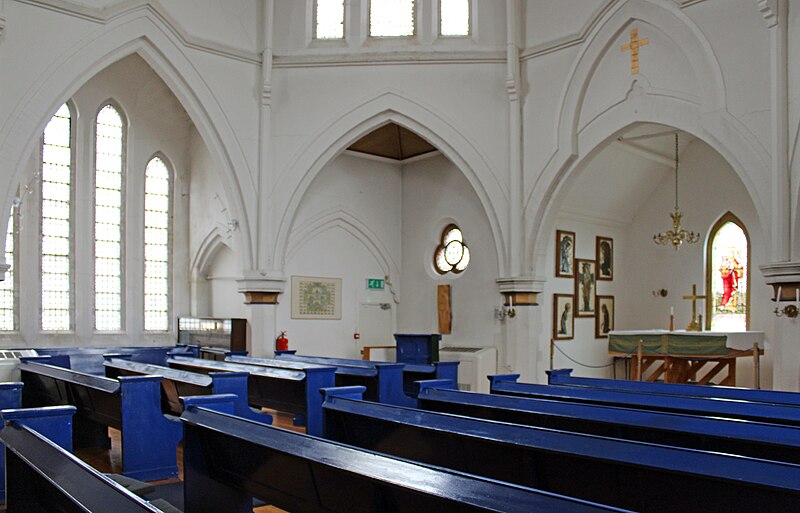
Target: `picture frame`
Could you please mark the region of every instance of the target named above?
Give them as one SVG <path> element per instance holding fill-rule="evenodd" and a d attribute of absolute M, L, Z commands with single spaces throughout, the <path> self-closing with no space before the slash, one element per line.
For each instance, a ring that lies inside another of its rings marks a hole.
<path fill-rule="evenodd" d="M 574 338 L 574 295 L 570 294 L 553 294 L 553 320 L 552 335 L 554 340 L 570 340 Z"/>
<path fill-rule="evenodd" d="M 596 261 L 585 259 L 575 259 L 575 317 L 594 317 L 596 312 L 595 308 L 596 284 Z"/>
<path fill-rule="evenodd" d="M 597 273 L 596 280 L 605 281 L 612 281 L 614 272 L 614 242 L 612 238 L 608 237 L 596 236 L 596 251 Z"/>
<path fill-rule="evenodd" d="M 574 232 L 563 230 L 556 230 L 555 272 L 555 276 L 571 278 L 575 276 L 575 252 L 576 236 Z"/>
<path fill-rule="evenodd" d="M 298 319 L 337 320 L 341 319 L 342 291 L 342 279 L 336 278 L 297 276 L 291 276 L 291 319 Z"/>
<path fill-rule="evenodd" d="M 614 296 L 606 295 L 596 295 L 595 300 L 596 300 L 595 333 L 595 338 L 599 339 L 604 338 L 608 338 L 608 333 L 615 329 L 615 304 Z"/>

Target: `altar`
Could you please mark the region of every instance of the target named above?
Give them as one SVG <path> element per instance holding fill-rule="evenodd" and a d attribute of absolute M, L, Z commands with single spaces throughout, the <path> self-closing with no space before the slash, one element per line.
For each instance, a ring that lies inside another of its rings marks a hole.
<path fill-rule="evenodd" d="M 760 358 L 764 349 L 764 332 L 757 331 L 735 332 L 700 332 L 680 330 L 675 331 L 661 330 L 640 330 L 636 331 L 610 331 L 608 341 L 609 354 L 617 358 L 627 358 L 630 364 L 630 379 L 648 381 L 661 380 L 672 383 L 686 383 L 709 384 L 716 379 L 715 384 L 730 386 L 736 386 L 736 363 L 738 358 L 752 358 L 755 366 L 754 379 L 754 388 L 759 388 L 759 370 Z"/>

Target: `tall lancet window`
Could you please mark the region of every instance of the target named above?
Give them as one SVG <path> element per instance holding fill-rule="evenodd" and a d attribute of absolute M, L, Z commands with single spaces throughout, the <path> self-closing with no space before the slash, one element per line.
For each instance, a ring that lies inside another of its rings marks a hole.
<path fill-rule="evenodd" d="M 170 172 L 164 161 L 160 157 L 155 157 L 147 164 L 145 176 L 145 263 L 144 278 L 145 282 L 144 293 L 144 330 L 149 331 L 167 331 L 169 327 L 169 310 L 170 290 L 169 284 L 170 270 L 170 242 L 171 234 L 170 211 L 171 187 Z"/>
<path fill-rule="evenodd" d="M 95 330 L 100 331 L 120 331 L 122 327 L 122 232 L 124 129 L 122 120 L 116 109 L 112 105 L 107 105 L 99 111 L 96 120 L 95 201 L 95 230 L 94 234 L 95 266 Z"/>
<path fill-rule="evenodd" d="M 317 39 L 342 39 L 344 36 L 344 0 L 316 0 L 314 4 L 314 37 Z"/>
<path fill-rule="evenodd" d="M 0 331 L 13 331 L 17 329 L 16 316 L 15 276 L 16 272 L 15 244 L 16 220 L 13 207 L 8 222 L 5 245 L 5 263 L 10 266 L 6 273 L 5 280 L 0 283 Z"/>
<path fill-rule="evenodd" d="M 750 244 L 746 229 L 736 216 L 729 212 L 720 218 L 711 230 L 707 244 L 707 257 L 706 290 L 709 296 L 707 300 L 707 316 L 706 327 L 716 331 L 746 331 L 749 326 L 749 310 Z"/>
<path fill-rule="evenodd" d="M 415 0 L 370 0 L 369 25 L 369 35 L 372 37 L 396 37 L 413 36 L 415 33 Z"/>
<path fill-rule="evenodd" d="M 41 325 L 42 331 L 66 331 L 72 328 L 71 309 L 72 294 L 71 257 L 71 225 L 72 165 L 71 114 L 68 104 L 63 104 L 44 129 L 42 151 L 41 196 Z"/>

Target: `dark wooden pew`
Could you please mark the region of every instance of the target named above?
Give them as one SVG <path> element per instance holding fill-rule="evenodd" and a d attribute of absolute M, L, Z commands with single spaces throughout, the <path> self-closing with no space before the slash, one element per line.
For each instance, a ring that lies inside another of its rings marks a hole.
<path fill-rule="evenodd" d="M 308 434 L 319 435 L 322 429 L 321 418 L 321 409 L 322 397 L 318 389 L 335 386 L 335 371 L 333 367 L 312 366 L 302 369 L 270 368 L 259 366 L 192 358 L 179 357 L 168 359 L 168 365 L 173 368 L 207 374 L 214 372 L 248 372 L 248 403 L 256 408 L 264 407 L 295 414 L 295 425 L 306 425 Z"/>
<path fill-rule="evenodd" d="M 80 372 L 47 363 L 52 361 L 51 357 L 22 358 L 19 365 L 23 383 L 22 404 L 25 408 L 60 405 L 74 405 L 78 409 L 74 422 L 74 441 L 76 447 L 98 447 L 108 449 L 110 445 L 107 428 L 112 427 L 120 430 L 122 443 L 122 462 L 125 475 L 144 481 L 176 477 L 178 472 L 176 461 L 177 445 L 182 435 L 180 423 L 163 416 L 161 408 L 161 376 L 122 377 L 115 379 Z"/>
<path fill-rule="evenodd" d="M 791 464 L 674 447 L 525 426 L 379 404 L 358 400 L 358 386 L 341 389 L 327 389 L 323 407 L 326 438 L 367 449 L 547 491 L 646 513 L 705 513 L 709 511 L 781 511 L 795 507 L 800 499 L 800 466 Z"/>
<path fill-rule="evenodd" d="M 634 392 L 572 387 L 517 383 L 518 375 L 490 376 L 492 394 L 538 398 L 630 408 L 742 419 L 770 423 L 800 426 L 800 407 L 779 405 L 726 399 L 680 396 L 672 396 Z"/>
<path fill-rule="evenodd" d="M 405 394 L 403 388 L 404 364 L 372 362 L 353 360 L 359 363 L 336 363 L 325 360 L 325 363 L 307 362 L 300 357 L 296 360 L 287 357 L 278 359 L 255 358 L 243 356 L 230 356 L 225 360 L 234 363 L 240 363 L 277 368 L 295 368 L 300 369 L 310 366 L 322 365 L 336 367 L 335 376 L 336 386 L 364 386 L 366 391 L 364 396 L 366 400 L 390 404 L 406 406 L 415 406 L 415 400 Z"/>
<path fill-rule="evenodd" d="M 420 380 L 441 379 L 450 379 L 457 383 L 459 362 L 435 362 L 431 364 L 414 364 L 400 363 L 396 365 L 403 365 L 403 392 L 410 397 L 415 398 L 416 390 L 415 382 Z M 313 356 L 307 356 L 297 355 L 293 349 L 288 351 L 275 351 L 276 359 L 283 359 L 328 365 L 340 366 L 344 368 L 353 366 L 369 368 L 382 362 Z M 354 383 L 348 383 L 352 385 L 362 385 Z"/>
<path fill-rule="evenodd" d="M 482 394 L 453 390 L 450 382 L 440 381 L 420 382 L 419 409 L 498 421 L 645 442 L 800 464 L 800 429 L 790 426 L 704 416 L 622 408 L 599 405 L 575 403 L 544 399 Z"/>
<path fill-rule="evenodd" d="M 729 399 L 780 405 L 800 406 L 800 393 L 794 392 L 753 389 L 735 387 L 662 383 L 640 381 L 618 380 L 575 377 L 571 375 L 573 369 L 558 369 L 548 371 L 548 384 L 552 385 L 648 393 L 657 394 L 712 398 Z"/>
<path fill-rule="evenodd" d="M 161 382 L 162 402 L 162 412 L 180 416 L 183 410 L 183 405 L 180 398 L 184 396 L 223 394 L 232 394 L 236 396 L 234 414 L 241 417 L 268 424 L 272 424 L 272 416 L 266 413 L 254 411 L 248 404 L 248 382 L 249 374 L 245 372 L 213 372 L 209 374 L 203 374 L 161 366 L 129 361 L 124 355 L 107 355 L 104 364 L 107 377 L 116 378 L 123 376 L 134 376 L 157 375 L 163 378 Z"/>
<path fill-rule="evenodd" d="M 592 512 L 621 510 L 438 468 L 363 451 L 333 442 L 240 419 L 193 406 L 188 397 L 182 418 L 186 432 L 184 444 L 185 498 L 185 513 L 242 513 L 250 511 L 253 496 L 287 511 L 317 511 L 350 513 L 363 512 L 457 512 L 492 511 L 536 513 L 541 512 Z"/>
<path fill-rule="evenodd" d="M 13 513 L 162 513 L 161 509 L 128 491 L 78 459 L 69 452 L 72 438 L 71 418 L 75 411 L 75 407 L 53 407 L 27 410 L 6 410 L 2 412 L 4 427 L 0 433 L 0 439 L 6 445 L 5 456 L 7 468 L 7 491 L 6 512 Z"/>

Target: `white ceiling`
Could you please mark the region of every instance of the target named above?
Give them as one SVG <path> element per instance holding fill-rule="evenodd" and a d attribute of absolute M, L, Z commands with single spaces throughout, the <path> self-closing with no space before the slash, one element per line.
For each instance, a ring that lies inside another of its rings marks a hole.
<path fill-rule="evenodd" d="M 615 223 L 629 223 L 661 182 L 666 179 L 672 179 L 674 166 L 674 135 L 676 130 L 662 125 L 640 124 L 621 135 L 615 140 L 608 141 L 606 146 L 590 159 L 576 177 L 572 179 L 561 209 L 561 215 L 588 216 Z M 695 138 L 691 135 L 679 131 L 679 146 L 681 155 Z"/>

